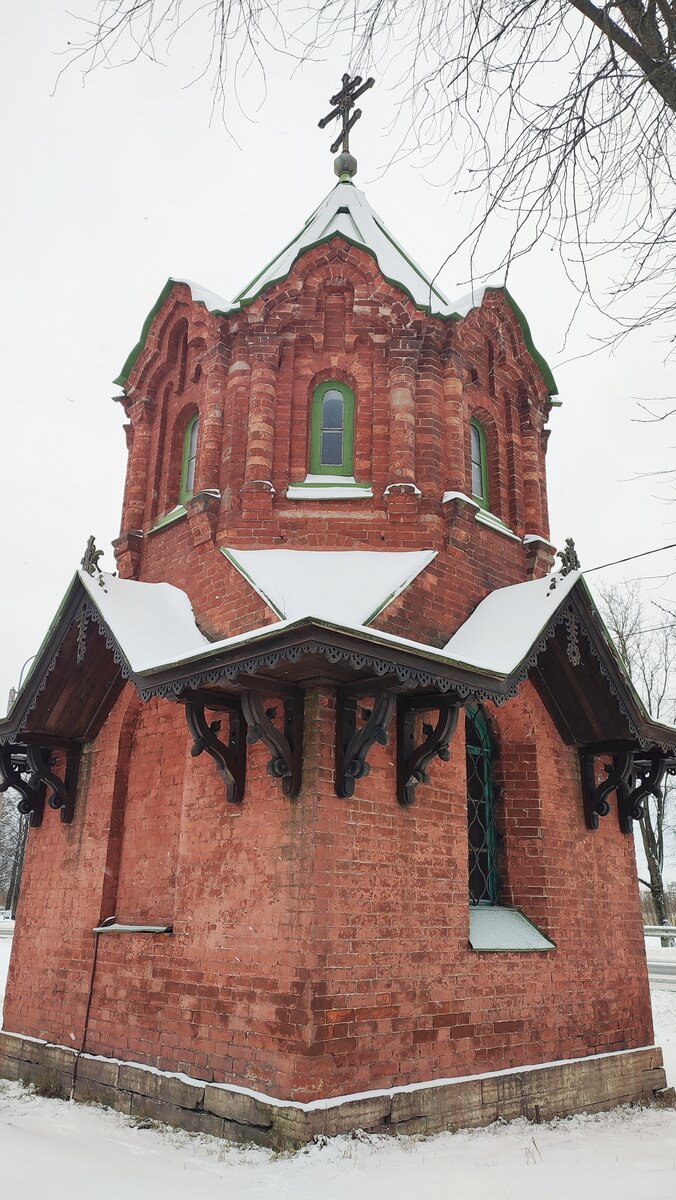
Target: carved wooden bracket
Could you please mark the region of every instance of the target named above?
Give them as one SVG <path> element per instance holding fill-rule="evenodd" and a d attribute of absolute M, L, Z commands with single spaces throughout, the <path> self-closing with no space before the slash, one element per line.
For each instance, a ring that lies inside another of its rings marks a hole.
<path fill-rule="evenodd" d="M 633 822 L 639 820 L 643 816 L 645 799 L 650 795 L 661 798 L 662 792 L 661 785 L 667 770 L 667 755 L 656 750 L 647 756 L 647 762 L 634 763 L 633 779 L 619 784 L 617 800 L 619 825 L 623 833 L 629 834 L 633 833 Z M 632 781 L 634 786 L 630 786 Z"/>
<path fill-rule="evenodd" d="M 227 745 L 217 737 L 222 725 L 219 719 L 209 723 L 204 712 L 209 702 L 199 698 L 186 701 L 186 720 L 194 741 L 191 751 L 192 757 L 197 757 L 205 752 L 211 756 L 225 785 L 228 802 L 238 804 L 242 802 L 244 795 L 246 768 L 246 728 L 240 705 L 235 701 L 227 705 L 214 698 L 213 703 L 229 712 L 229 739 Z"/>
<path fill-rule="evenodd" d="M 241 701 L 248 728 L 246 740 L 251 745 L 260 740 L 268 747 L 272 756 L 267 768 L 269 774 L 281 780 L 283 793 L 291 798 L 299 795 L 302 779 L 304 696 L 301 690 L 284 697 L 284 719 L 282 731 L 273 724 L 277 709 L 265 709 L 263 697 L 259 692 L 248 690 L 242 693 Z"/>
<path fill-rule="evenodd" d="M 360 716 L 364 723 L 358 728 L 357 721 L 359 703 L 357 697 L 342 689 L 338 689 L 337 698 L 335 790 L 340 798 L 347 798 L 354 794 L 356 781 L 368 775 L 370 767 L 367 761 L 368 753 L 374 744 L 386 745 L 388 728 L 394 711 L 396 700 L 392 692 L 384 690 L 376 696 L 373 709 L 360 707 Z"/>
<path fill-rule="evenodd" d="M 81 755 L 81 746 L 71 743 L 62 748 L 65 755 L 65 770 L 61 779 L 53 770 L 54 764 L 51 748 L 36 743 L 18 746 L 6 745 L 0 749 L 0 793 L 12 788 L 18 792 L 21 798 L 17 806 L 19 813 L 29 816 L 30 827 L 38 827 L 42 824 L 46 798 L 52 809 L 60 811 L 62 822 L 67 824 L 73 821 Z"/>
<path fill-rule="evenodd" d="M 44 813 L 45 785 L 36 779 L 27 762 L 25 767 L 14 761 L 18 748 L 9 744 L 0 748 L 0 792 L 4 793 L 10 788 L 16 790 L 21 798 L 17 806 L 18 812 L 29 817 L 29 826 L 38 828 L 42 823 Z"/>
<path fill-rule="evenodd" d="M 603 755 L 604 751 L 595 749 L 590 751 L 582 750 L 580 754 L 585 822 L 589 829 L 595 830 L 599 829 L 599 819 L 608 815 L 610 811 L 609 799 L 613 792 L 629 792 L 634 770 L 634 753 L 630 750 L 622 750 L 618 752 L 607 752 L 606 756 L 612 759 L 604 768 L 608 777 L 597 784 L 596 780 L 595 761 L 598 756 Z"/>
<path fill-rule="evenodd" d="M 81 756 L 81 746 L 72 746 L 65 750 L 66 760 L 63 780 L 52 769 L 54 762 L 50 750 L 39 745 L 28 744 L 27 749 L 27 760 L 32 773 L 32 777 L 42 789 L 43 796 L 48 795 L 48 804 L 53 810 L 60 811 L 61 821 L 66 824 L 71 823 L 74 815 Z"/>
<path fill-rule="evenodd" d="M 397 798 L 400 805 L 409 806 L 414 803 L 418 783 L 428 783 L 429 779 L 426 768 L 435 756 L 449 762 L 450 757 L 449 744 L 458 722 L 459 706 L 448 698 L 406 699 L 399 701 L 397 713 Z M 420 711 L 426 711 L 435 708 L 438 712 L 437 725 L 423 724 L 425 739 L 416 746 L 416 717 Z"/>

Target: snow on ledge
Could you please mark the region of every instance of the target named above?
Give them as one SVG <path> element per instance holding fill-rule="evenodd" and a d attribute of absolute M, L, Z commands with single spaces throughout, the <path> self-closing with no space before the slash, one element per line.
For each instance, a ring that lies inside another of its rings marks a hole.
<path fill-rule="evenodd" d="M 192 607 L 187 594 L 175 586 L 165 583 L 147 583 L 119 578 L 105 572 L 95 578 L 80 569 L 78 576 L 126 657 L 132 671 L 138 673 L 203 652 L 212 645 L 197 627 Z"/>
<path fill-rule="evenodd" d="M 546 951 L 556 949 L 555 944 L 551 941 L 517 909 L 506 907 L 483 905 L 470 906 L 470 924 L 469 941 L 473 951 L 504 952 L 514 951 L 521 952 Z"/>
<path fill-rule="evenodd" d="M 378 1089 L 322 1098 L 307 1102 L 284 1099 L 236 1084 L 216 1083 L 179 1072 L 164 1071 L 143 1063 L 84 1052 L 80 1054 L 72 1047 L 8 1030 L 1 1030 L 7 1037 L 15 1037 L 27 1042 L 64 1051 L 83 1059 L 136 1068 L 155 1076 L 176 1079 L 187 1084 L 212 1087 L 227 1092 L 243 1095 L 275 1108 L 290 1108 L 302 1112 L 322 1111 L 352 1102 L 389 1097 L 501 1077 L 594 1061 L 601 1061 L 626 1055 L 659 1049 L 655 1043 L 649 1045 L 570 1058 L 528 1064 L 470 1075 L 427 1080 L 385 1089 Z"/>
<path fill-rule="evenodd" d="M 499 589 L 488 595 L 444 647 L 444 653 L 467 666 L 507 676 L 515 671 L 537 642 L 563 601 L 582 575 L 580 571 L 572 571 L 566 576 L 557 574 Z"/>
<path fill-rule="evenodd" d="M 291 621 L 307 616 L 333 622 L 343 627 L 367 625 L 397 596 L 401 593 L 437 555 L 434 550 L 409 552 L 290 550 L 284 549 L 240 550 L 221 547 L 222 552 L 266 602 L 281 618 Z"/>

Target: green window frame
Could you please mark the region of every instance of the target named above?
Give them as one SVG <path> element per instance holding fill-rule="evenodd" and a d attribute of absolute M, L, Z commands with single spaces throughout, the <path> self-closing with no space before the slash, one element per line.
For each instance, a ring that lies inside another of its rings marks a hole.
<path fill-rule="evenodd" d="M 189 421 L 185 430 L 183 443 L 178 503 L 183 504 L 192 497 L 194 490 L 195 472 L 197 453 L 199 415 L 195 414 Z"/>
<path fill-rule="evenodd" d="M 496 755 L 494 742 L 484 709 L 480 706 L 467 706 L 465 716 L 466 754 L 467 772 L 469 905 L 497 905 L 499 898 L 499 880 L 497 868 L 497 833 L 495 816 L 496 790 L 493 775 L 493 763 Z"/>
<path fill-rule="evenodd" d="M 332 380 L 321 384 L 314 391 L 312 400 L 310 450 L 310 473 L 316 475 L 354 476 L 354 419 L 355 401 L 353 392 L 348 386 L 338 381 Z"/>
<path fill-rule="evenodd" d="M 485 430 L 480 422 L 475 418 L 470 421 L 470 450 L 472 499 L 485 509 L 489 508 L 487 440 Z"/>

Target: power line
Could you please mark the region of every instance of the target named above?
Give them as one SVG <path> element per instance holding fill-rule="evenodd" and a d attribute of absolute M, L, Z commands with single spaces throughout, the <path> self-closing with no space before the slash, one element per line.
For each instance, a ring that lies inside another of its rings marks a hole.
<path fill-rule="evenodd" d="M 610 562 L 598 565 L 593 568 L 586 569 L 582 572 L 586 575 L 616 565 L 618 565 L 668 550 L 672 549 L 676 549 L 676 543 L 672 543 L 664 546 L 632 555 Z"/>

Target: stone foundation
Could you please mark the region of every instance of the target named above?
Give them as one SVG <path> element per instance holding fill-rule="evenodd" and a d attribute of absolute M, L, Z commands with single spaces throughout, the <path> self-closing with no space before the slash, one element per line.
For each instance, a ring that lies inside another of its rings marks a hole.
<path fill-rule="evenodd" d="M 71 1049 L 0 1032 L 0 1077 L 33 1085 L 43 1094 L 105 1105 L 132 1117 L 151 1119 L 177 1127 L 241 1142 L 251 1141 L 280 1150 L 302 1146 L 320 1134 L 335 1135 L 360 1129 L 374 1133 L 431 1134 L 447 1130 L 485 1126 L 499 1118 L 507 1120 L 523 1117 L 538 1122 L 582 1112 L 599 1112 L 627 1102 L 650 1101 L 667 1087 L 660 1048 L 652 1047 L 452 1080 L 303 1104 L 280 1101 L 264 1095 L 160 1072 L 135 1064 L 77 1053 Z"/>

